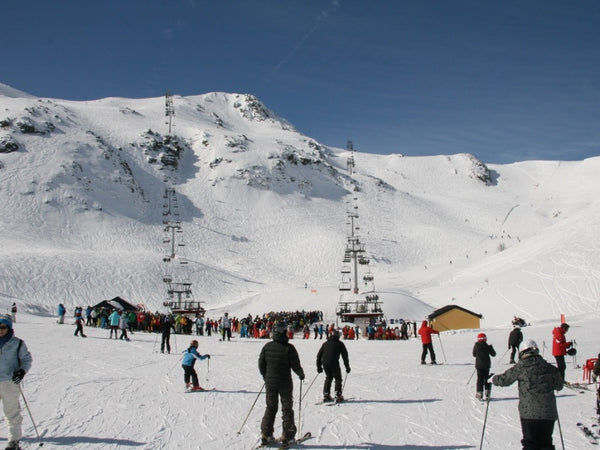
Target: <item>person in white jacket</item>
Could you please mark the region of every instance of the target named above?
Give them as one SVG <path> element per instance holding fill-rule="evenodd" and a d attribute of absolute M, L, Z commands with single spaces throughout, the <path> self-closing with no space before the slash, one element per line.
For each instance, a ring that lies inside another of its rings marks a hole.
<path fill-rule="evenodd" d="M 19 442 L 22 436 L 22 419 L 20 402 L 19 398 L 20 394 L 20 387 L 19 385 L 26 373 L 30 370 L 32 362 L 32 357 L 25 343 L 14 335 L 13 324 L 11 316 L 7 315 L 0 315 L 0 399 L 2 403 L 6 421 L 8 422 L 8 431 L 9 439 L 6 449 L 15 450 L 20 449 Z"/>

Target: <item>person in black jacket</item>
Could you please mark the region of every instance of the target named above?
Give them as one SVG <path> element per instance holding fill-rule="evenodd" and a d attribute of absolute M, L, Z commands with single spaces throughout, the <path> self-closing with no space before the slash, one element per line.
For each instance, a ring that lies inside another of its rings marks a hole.
<path fill-rule="evenodd" d="M 342 381 L 341 370 L 339 362 L 339 358 L 341 354 L 346 369 L 346 373 L 350 373 L 350 368 L 347 350 L 344 343 L 340 341 L 340 334 L 338 330 L 334 330 L 325 343 L 323 343 L 317 355 L 317 372 L 320 373 L 324 370 L 326 376 L 323 388 L 323 399 L 325 402 L 334 401 L 330 394 L 332 380 L 335 379 L 335 391 L 336 395 L 335 402 L 343 401 L 342 390 Z"/>
<path fill-rule="evenodd" d="M 161 338 L 161 348 L 160 352 L 164 354 L 165 346 L 169 355 L 171 348 L 170 343 L 170 337 L 171 329 L 175 330 L 171 314 L 167 316 L 165 316 L 160 326 Z"/>
<path fill-rule="evenodd" d="M 296 348 L 288 342 L 287 329 L 285 323 L 278 323 L 273 330 L 273 340 L 264 345 L 259 356 L 258 366 L 265 383 L 266 395 L 266 408 L 261 423 L 261 445 L 266 445 L 273 441 L 274 423 L 278 407 L 278 401 L 281 397 L 282 419 L 283 424 L 282 435 L 282 445 L 286 445 L 294 440 L 297 429 L 294 422 L 293 399 L 293 383 L 291 375 L 292 370 L 297 374 L 300 380 L 304 380 L 305 376 Z"/>
<path fill-rule="evenodd" d="M 563 380 L 559 370 L 540 356 L 537 344 L 529 338 L 524 345 L 524 349 L 519 354 L 519 361 L 503 374 L 495 375 L 492 379 L 493 384 L 497 386 L 509 386 L 518 380 L 519 403 L 518 407 L 523 435 L 521 442 L 523 449 L 554 449 L 552 438 L 554 423 L 558 418 L 555 393 L 563 388 Z"/>
<path fill-rule="evenodd" d="M 513 329 L 509 335 L 508 342 L 508 348 L 511 349 L 510 362 L 511 364 L 515 364 L 515 356 L 518 352 L 520 345 L 523 340 L 523 335 L 519 326 L 515 325 Z"/>
<path fill-rule="evenodd" d="M 483 396 L 484 384 L 485 386 L 485 398 L 489 400 L 491 388 L 491 384 L 487 382 L 491 365 L 491 360 L 490 356 L 496 356 L 496 353 L 492 345 L 487 344 L 487 337 L 485 333 L 479 333 L 477 337 L 477 341 L 474 346 L 472 354 L 475 359 L 475 365 L 477 373 L 476 394 L 476 399 L 483 400 Z"/>

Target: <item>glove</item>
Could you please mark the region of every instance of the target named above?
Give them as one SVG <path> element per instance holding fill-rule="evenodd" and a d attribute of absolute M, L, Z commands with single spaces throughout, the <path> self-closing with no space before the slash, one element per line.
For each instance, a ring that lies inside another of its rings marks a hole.
<path fill-rule="evenodd" d="M 209 360 L 211 357 L 211 356 L 212 355 L 208 354 L 206 355 Z"/>
<path fill-rule="evenodd" d="M 13 372 L 12 381 L 16 384 L 20 384 L 24 377 L 26 372 L 22 369 L 20 369 L 18 370 Z"/>
<path fill-rule="evenodd" d="M 323 372 L 323 368 L 322 367 L 318 367 L 317 370 L 318 373 L 322 373 Z"/>
<path fill-rule="evenodd" d="M 573 344 L 572 342 L 568 342 L 568 344 L 567 348 L 571 348 Z"/>
<path fill-rule="evenodd" d="M 351 370 L 350 367 L 347 367 L 346 369 L 346 373 L 350 373 Z"/>
<path fill-rule="evenodd" d="M 299 378 L 302 382 L 305 378 L 304 374 L 303 373 L 302 375 L 299 376 Z"/>
<path fill-rule="evenodd" d="M 489 383 L 491 383 L 492 379 L 494 375 L 494 373 L 490 373 L 492 374 L 489 374 L 487 381 Z"/>

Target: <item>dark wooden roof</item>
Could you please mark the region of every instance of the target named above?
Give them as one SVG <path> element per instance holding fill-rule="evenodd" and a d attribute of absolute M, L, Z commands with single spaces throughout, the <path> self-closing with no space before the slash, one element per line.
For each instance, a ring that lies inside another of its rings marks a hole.
<path fill-rule="evenodd" d="M 483 317 L 482 314 L 478 314 L 476 313 L 456 305 L 447 305 L 434 311 L 427 318 L 432 319 L 436 317 L 440 316 L 453 309 L 457 309 L 462 311 L 466 313 L 477 317 L 481 319 Z"/>

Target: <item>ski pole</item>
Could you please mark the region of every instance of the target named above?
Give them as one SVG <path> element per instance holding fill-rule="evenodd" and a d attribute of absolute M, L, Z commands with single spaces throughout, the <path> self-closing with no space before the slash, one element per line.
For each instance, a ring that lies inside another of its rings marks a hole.
<path fill-rule="evenodd" d="M 509 347 L 504 353 L 501 358 L 500 357 L 499 363 L 501 363 L 503 359 L 506 355 L 510 349 Z"/>
<path fill-rule="evenodd" d="M 445 353 L 441 339 L 440 335 L 439 334 L 438 332 L 438 338 L 440 342 L 440 346 L 442 350 L 442 353 L 444 357 L 444 362 L 447 362 Z"/>
<path fill-rule="evenodd" d="M 485 413 L 483 426 L 482 433 L 481 437 L 479 450 L 481 450 L 483 445 L 484 435 L 485 430 L 487 421 L 488 412 L 490 400 L 490 396 L 489 395 L 486 401 L 486 408 Z M 490 389 L 490 394 L 491 392 L 491 387 Z"/>
<path fill-rule="evenodd" d="M 344 381 L 342 387 L 342 394 L 344 391 L 345 386 L 348 376 L 349 373 L 347 371 L 346 374 L 344 378 Z"/>
<path fill-rule="evenodd" d="M 30 418 L 32 422 L 38 440 L 42 439 L 41 438 L 38 431 L 36 424 L 34 420 L 27 401 L 25 397 L 24 392 L 20 384 L 18 385 L 19 389 L 24 402 Z M 39 442 L 39 446 L 43 446 L 43 442 Z"/>
<path fill-rule="evenodd" d="M 248 418 L 256 403 L 260 395 L 265 387 L 265 383 L 264 382 L 259 392 L 243 422 L 241 426 L 239 431 L 237 432 L 238 436 L 241 432 L 246 423 Z"/>
<path fill-rule="evenodd" d="M 560 420 L 560 418 L 558 414 L 558 408 L 557 411 L 557 420 L 559 431 L 560 438 L 561 440 L 562 449 L 565 450 L 565 448 L 562 431 Z"/>
<path fill-rule="evenodd" d="M 471 383 L 470 382 L 476 372 L 476 368 L 475 368 L 467 383 L 467 385 Z"/>
<path fill-rule="evenodd" d="M 209 356 L 207 363 L 207 369 L 206 380 L 208 383 L 209 378 L 210 364 L 210 358 Z"/>
<path fill-rule="evenodd" d="M 177 361 L 171 368 L 169 371 L 169 372 L 173 370 L 179 363 L 183 358 L 184 355 L 182 354 L 180 358 Z"/>
<path fill-rule="evenodd" d="M 301 424 L 302 398 L 302 390 L 303 380 L 300 381 L 299 392 L 299 402 L 298 421 L 298 436 L 301 436 Z"/>
<path fill-rule="evenodd" d="M 316 376 L 315 376 L 310 384 L 306 390 L 304 396 L 301 397 L 301 400 L 303 400 L 305 396 L 309 393 L 308 392 L 316 380 L 320 373 L 318 371 Z"/>

